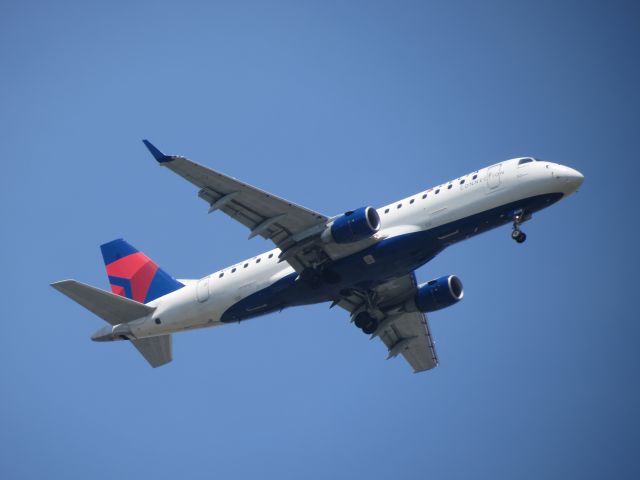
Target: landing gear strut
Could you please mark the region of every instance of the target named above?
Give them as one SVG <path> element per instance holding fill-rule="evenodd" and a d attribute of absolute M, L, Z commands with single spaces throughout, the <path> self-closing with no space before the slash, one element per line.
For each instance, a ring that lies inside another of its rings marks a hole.
<path fill-rule="evenodd" d="M 526 240 L 527 236 L 524 232 L 520 230 L 520 224 L 532 217 L 531 215 L 527 215 L 522 211 L 515 213 L 513 220 L 513 229 L 510 237 L 518 243 L 522 243 Z"/>

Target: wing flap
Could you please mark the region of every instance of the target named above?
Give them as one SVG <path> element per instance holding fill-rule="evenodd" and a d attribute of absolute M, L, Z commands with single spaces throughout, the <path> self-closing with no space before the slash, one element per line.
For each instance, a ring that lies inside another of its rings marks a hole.
<path fill-rule="evenodd" d="M 413 339 L 413 341 L 407 343 L 399 352 L 411 366 L 416 373 L 434 368 L 438 365 L 438 361 L 434 343 L 431 336 L 426 315 L 419 312 L 402 313 L 382 332 L 378 335 L 390 351 L 397 345 L 405 339 Z"/>

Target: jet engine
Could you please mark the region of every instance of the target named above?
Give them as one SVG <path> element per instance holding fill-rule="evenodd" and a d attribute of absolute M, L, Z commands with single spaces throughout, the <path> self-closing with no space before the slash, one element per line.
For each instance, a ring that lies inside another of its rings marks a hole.
<path fill-rule="evenodd" d="M 326 243 L 334 242 L 340 244 L 353 243 L 370 237 L 380 230 L 380 217 L 376 210 L 372 206 L 367 206 L 353 211 L 349 211 L 338 217 L 331 223 L 321 235 L 322 240 Z"/>
<path fill-rule="evenodd" d="M 418 286 L 416 295 L 414 296 L 415 305 L 420 312 L 431 312 L 453 305 L 462 299 L 464 295 L 462 282 L 456 275 L 449 275 L 438 278 Z"/>

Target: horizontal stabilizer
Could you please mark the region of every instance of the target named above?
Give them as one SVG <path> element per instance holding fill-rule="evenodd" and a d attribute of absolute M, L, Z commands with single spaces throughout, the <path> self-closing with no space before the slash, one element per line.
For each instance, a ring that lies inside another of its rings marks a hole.
<path fill-rule="evenodd" d="M 135 340 L 130 341 L 144 357 L 153 368 L 155 368 L 166 364 L 172 361 L 172 335 L 161 335 L 163 336 L 152 337 Z"/>
<path fill-rule="evenodd" d="M 152 313 L 155 309 L 139 302 L 126 298 L 74 280 L 64 280 L 58 282 L 52 283 L 51 286 L 92 312 L 103 319 L 111 325 L 116 325 L 129 322 L 139 318 L 144 317 Z"/>

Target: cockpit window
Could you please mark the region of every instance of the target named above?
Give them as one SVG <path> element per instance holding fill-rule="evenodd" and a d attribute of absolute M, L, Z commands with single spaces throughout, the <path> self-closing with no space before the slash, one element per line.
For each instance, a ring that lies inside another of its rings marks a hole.
<path fill-rule="evenodd" d="M 522 158 L 521 160 L 520 158 L 518 165 L 520 165 L 532 162 L 535 160 L 532 158 Z"/>

